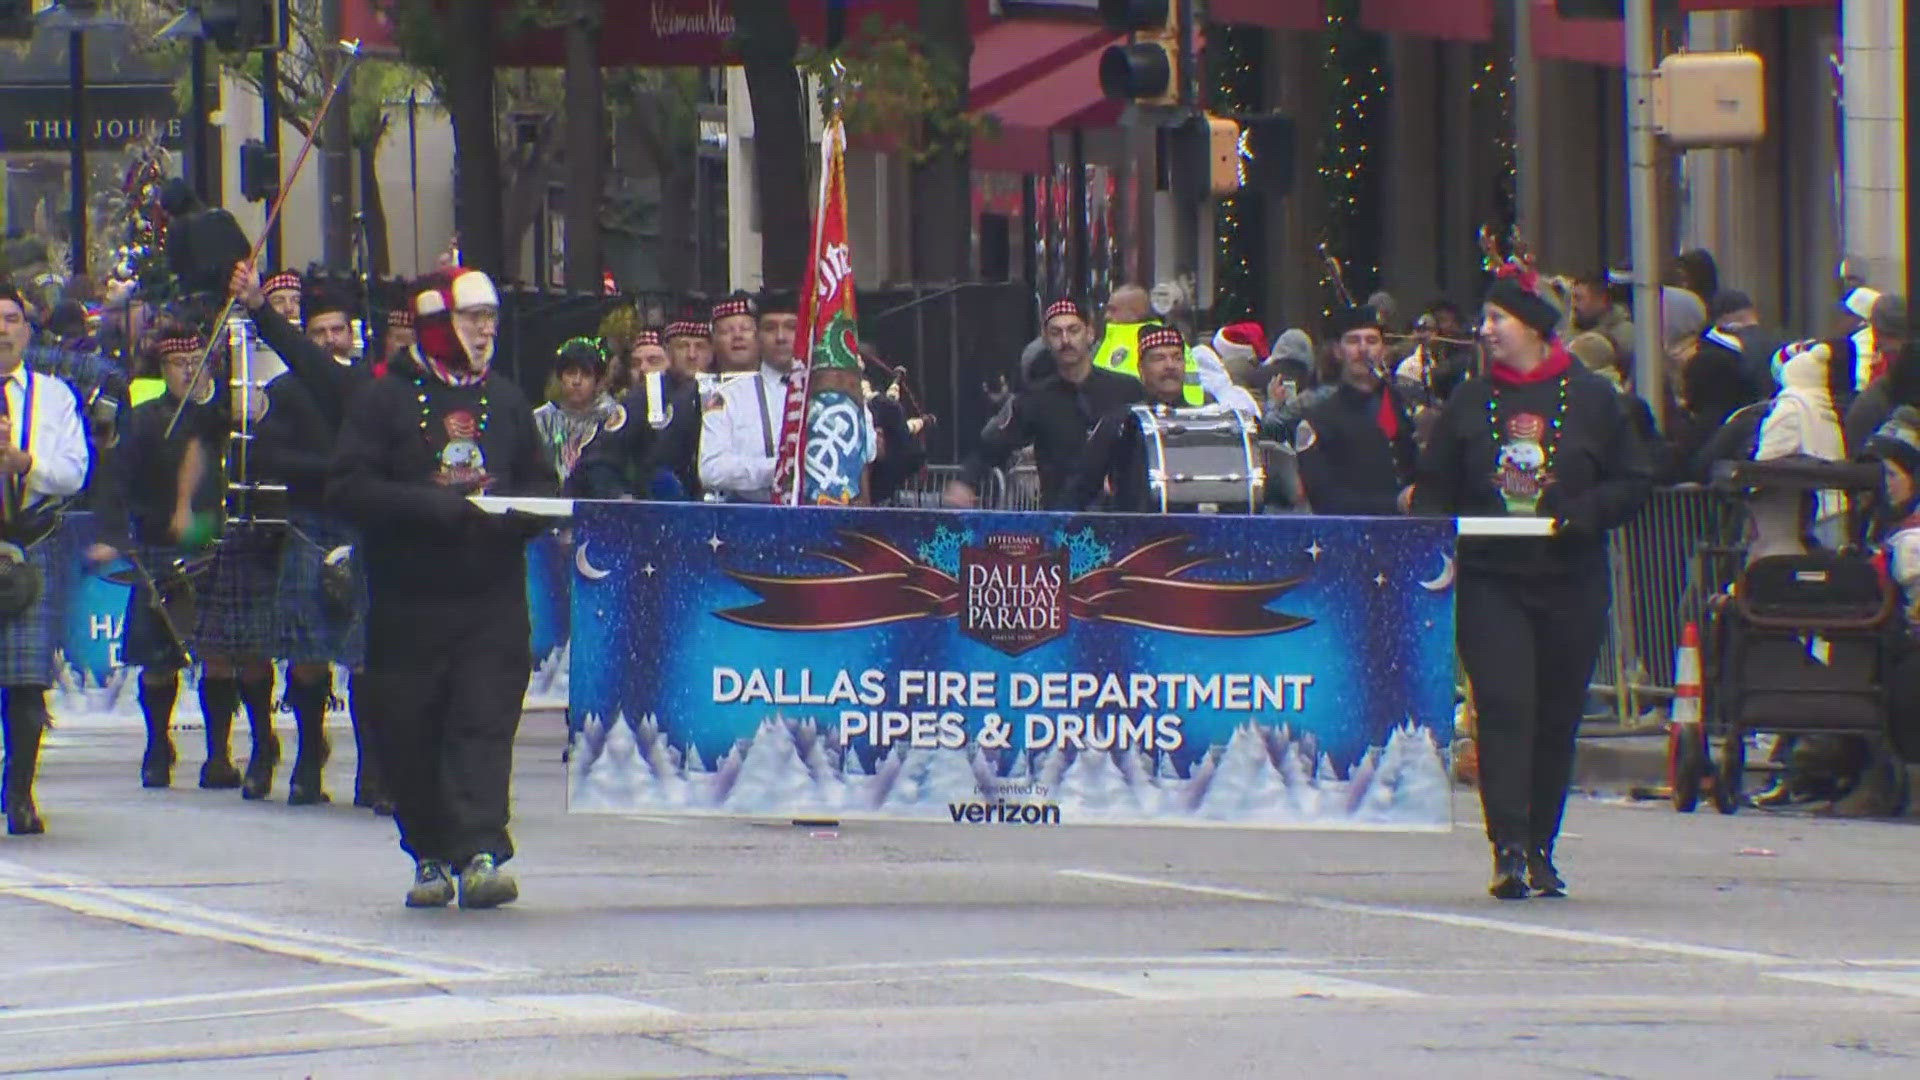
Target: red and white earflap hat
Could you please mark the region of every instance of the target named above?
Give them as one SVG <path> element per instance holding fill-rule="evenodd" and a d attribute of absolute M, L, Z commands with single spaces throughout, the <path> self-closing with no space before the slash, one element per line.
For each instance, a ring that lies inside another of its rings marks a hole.
<path fill-rule="evenodd" d="M 499 307 L 498 294 L 490 278 L 482 271 L 457 266 L 436 271 L 422 278 L 416 287 L 413 308 L 416 319 L 416 347 L 423 357 L 455 371 L 472 371 L 484 367 L 491 356 L 473 357 L 452 322 L 453 311 L 484 307 Z"/>

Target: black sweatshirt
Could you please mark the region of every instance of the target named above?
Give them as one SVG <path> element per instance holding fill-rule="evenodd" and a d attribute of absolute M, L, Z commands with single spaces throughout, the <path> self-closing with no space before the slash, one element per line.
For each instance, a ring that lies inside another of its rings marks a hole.
<path fill-rule="evenodd" d="M 966 461 L 960 478 L 977 492 L 987 471 L 1003 466 L 1014 452 L 1030 444 L 1034 447 L 1043 505 L 1047 509 L 1065 509 L 1070 497 L 1070 476 L 1077 466 L 1090 431 L 1104 416 L 1145 399 L 1143 384 L 1131 376 L 1094 365 L 1085 379 L 1076 385 L 1054 375 L 1013 396 L 983 432 L 981 445 Z"/>
<path fill-rule="evenodd" d="M 1623 524 L 1641 508 L 1651 494 L 1652 474 L 1646 448 L 1618 391 L 1606 380 L 1574 364 L 1561 377 L 1501 388 L 1483 377 L 1464 382 L 1449 399 L 1420 462 L 1413 502 L 1416 515 L 1503 517 L 1510 514 L 1496 481 L 1502 444 L 1508 442 L 1507 425 L 1523 413 L 1549 421 L 1557 414 L 1562 380 L 1566 387 L 1565 417 L 1557 442 L 1549 429 L 1542 440 L 1551 452 L 1551 477 L 1539 499 L 1537 515 L 1562 521 L 1559 533 L 1552 538 L 1462 538 L 1457 549 L 1461 569 L 1515 577 L 1544 577 L 1607 572 L 1605 531 Z M 1497 402 L 1490 418 L 1489 399 Z"/>
<path fill-rule="evenodd" d="M 668 373 L 662 378 L 664 426 L 656 431 L 649 422 L 649 380 L 643 377 L 623 399 L 624 425 L 616 432 L 601 431 L 585 448 L 566 484 L 567 492 L 575 498 L 614 500 L 630 497 L 645 500 L 654 498 L 654 480 L 663 471 L 670 471 L 679 481 L 685 500 L 699 500 L 697 462 L 702 414 L 697 382 Z"/>
<path fill-rule="evenodd" d="M 333 430 L 321 412 L 306 384 L 296 376 L 284 375 L 275 379 L 264 389 L 269 403 L 266 416 L 254 427 L 253 461 L 248 464 L 259 478 L 283 483 L 288 489 L 288 502 L 301 510 L 319 511 L 323 509 L 334 440 Z"/>
<path fill-rule="evenodd" d="M 1308 502 L 1316 514 L 1342 516 L 1391 516 L 1399 514 L 1398 497 L 1413 475 L 1417 453 L 1412 406 L 1398 388 L 1387 382 L 1367 393 L 1342 382 L 1326 398 L 1308 409 L 1295 429 L 1293 442 Z M 1384 394 L 1390 394 L 1397 432 L 1390 441 L 1380 423 Z"/>
<path fill-rule="evenodd" d="M 543 528 L 521 519 L 487 514 L 467 501 L 482 477 L 491 480 L 485 493 L 498 496 L 545 496 L 554 494 L 556 481 L 525 397 L 509 379 L 491 373 L 477 386 L 453 387 L 425 375 L 398 377 L 391 375 L 366 384 L 351 401 L 331 463 L 326 507 L 362 531 L 361 551 L 374 603 L 473 600 L 525 604 L 525 544 Z"/>
<path fill-rule="evenodd" d="M 169 440 L 164 434 L 180 403 L 169 394 L 142 403 L 127 413 L 119 441 L 98 478 L 96 506 L 102 518 L 102 541 L 119 547 L 132 538 L 148 545 L 165 546 L 175 543 L 169 532 L 183 460 L 188 444 L 199 439 L 206 453 L 207 473 L 191 501 L 195 512 L 212 511 L 221 505 L 222 455 L 228 429 L 221 413 L 226 397 L 218 395 L 211 404 L 187 406 Z"/>
<path fill-rule="evenodd" d="M 365 364 L 342 364 L 267 305 L 248 311 L 262 339 L 303 383 L 331 430 L 338 431 L 349 404 L 363 387 L 373 380 L 372 370 Z"/>

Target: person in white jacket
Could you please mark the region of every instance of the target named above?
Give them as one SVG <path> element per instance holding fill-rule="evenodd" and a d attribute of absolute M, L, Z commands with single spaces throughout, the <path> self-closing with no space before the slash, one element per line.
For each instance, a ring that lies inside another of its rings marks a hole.
<path fill-rule="evenodd" d="M 1825 358 L 1810 351 L 1790 358 L 1780 369 L 1781 387 L 1761 426 L 1754 455 L 1756 462 L 1800 456 L 1836 462 L 1848 459 L 1841 424 L 1830 393 Z M 1794 492 L 1764 493 L 1752 501 L 1752 538 L 1748 554 L 1749 561 L 1771 555 L 1802 554 L 1806 551 L 1801 529 L 1802 496 Z M 1836 549 L 1844 539 L 1846 502 L 1839 491 L 1823 491 L 1817 494 L 1812 533 L 1818 546 Z"/>

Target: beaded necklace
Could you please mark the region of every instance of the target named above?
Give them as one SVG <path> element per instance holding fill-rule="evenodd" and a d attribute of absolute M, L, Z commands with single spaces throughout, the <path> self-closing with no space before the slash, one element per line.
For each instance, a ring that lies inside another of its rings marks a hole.
<path fill-rule="evenodd" d="M 426 380 L 423 375 L 416 375 L 413 379 L 420 408 L 419 426 L 423 436 L 431 437 L 429 429 L 430 411 L 429 397 Z M 484 382 L 477 384 L 481 389 L 478 404 L 477 430 L 476 441 L 487 429 L 490 414 L 488 397 Z"/>
<path fill-rule="evenodd" d="M 1540 472 L 1544 475 L 1550 475 L 1558 448 L 1567 408 L 1570 376 L 1563 373 L 1557 380 L 1557 399 L 1543 443 L 1544 459 Z M 1506 438 L 1500 423 L 1499 408 L 1501 393 L 1496 383 L 1487 400 L 1487 412 L 1489 429 L 1497 457 Z"/>

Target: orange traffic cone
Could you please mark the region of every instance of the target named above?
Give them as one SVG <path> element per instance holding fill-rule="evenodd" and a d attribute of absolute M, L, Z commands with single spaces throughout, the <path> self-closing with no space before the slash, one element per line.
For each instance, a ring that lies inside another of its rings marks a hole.
<path fill-rule="evenodd" d="M 1708 766 L 1705 737 L 1702 725 L 1702 679 L 1699 632 L 1696 623 L 1690 622 L 1685 625 L 1675 659 L 1675 689 L 1670 711 L 1668 729 L 1668 794 L 1677 810 L 1690 813 L 1696 805 Z"/>
<path fill-rule="evenodd" d="M 1701 666 L 1699 630 L 1696 623 L 1688 622 L 1684 627 L 1680 644 L 1676 651 L 1675 664 L 1675 691 L 1670 713 L 1670 724 L 1697 724 L 1701 722 Z"/>

